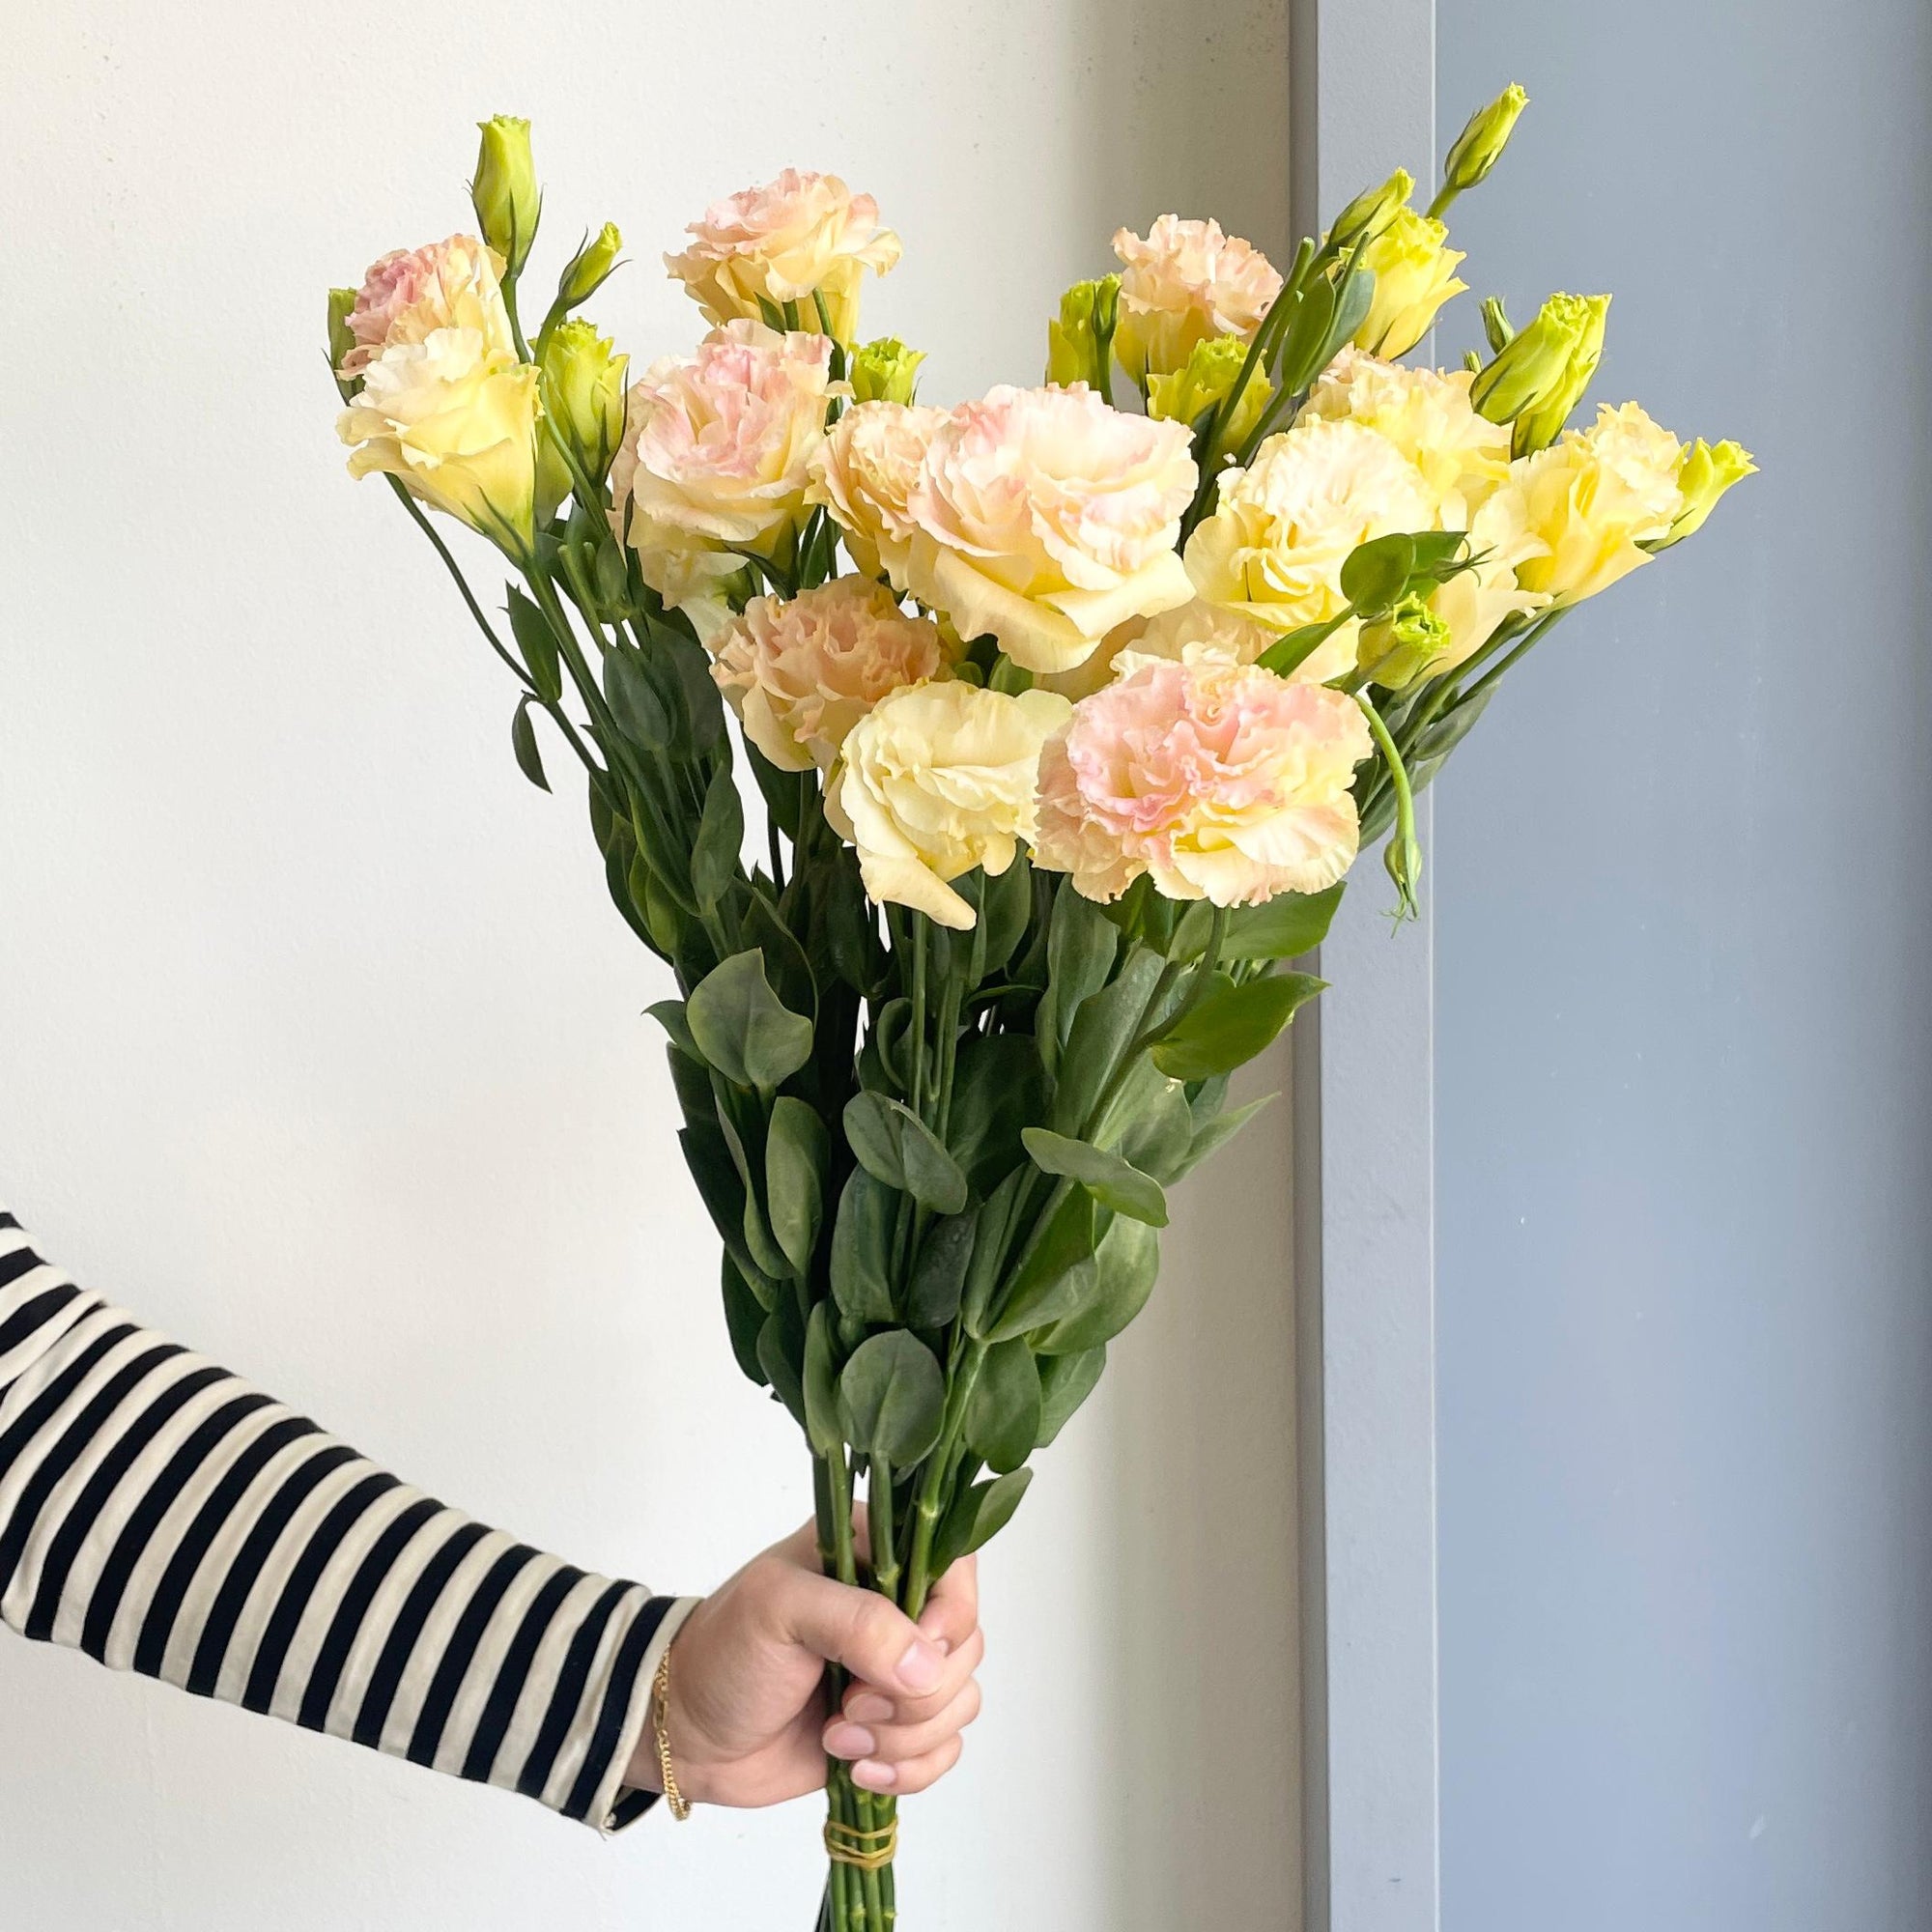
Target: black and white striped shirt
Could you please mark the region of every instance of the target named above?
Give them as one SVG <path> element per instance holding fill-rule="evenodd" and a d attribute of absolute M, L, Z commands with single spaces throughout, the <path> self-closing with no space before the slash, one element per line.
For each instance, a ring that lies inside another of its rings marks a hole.
<path fill-rule="evenodd" d="M 620 1783 L 646 1720 L 656 1661 L 690 1605 L 576 1569 L 409 1488 L 288 1408 L 80 1289 L 35 1253 L 13 1214 L 0 1210 L 0 1620 L 28 1637 L 77 1648 L 99 1662 L 535 1799 L 570 1818 L 616 1830 L 653 1802 Z"/>

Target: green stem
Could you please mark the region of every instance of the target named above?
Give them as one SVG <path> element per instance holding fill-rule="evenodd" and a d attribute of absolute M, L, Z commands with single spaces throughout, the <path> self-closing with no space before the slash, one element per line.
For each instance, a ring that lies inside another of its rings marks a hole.
<path fill-rule="evenodd" d="M 928 1459 L 916 1502 L 911 1528 L 911 1545 L 901 1607 L 916 1621 L 923 1608 L 933 1580 L 931 1566 L 934 1541 L 945 1502 L 945 1493 L 956 1469 L 956 1453 L 968 1405 L 987 1351 L 986 1344 L 963 1337 L 963 1348 L 952 1380 L 940 1442 Z"/>
<path fill-rule="evenodd" d="M 1416 834 L 1413 796 L 1406 765 L 1382 719 L 1365 695 L 1356 697 L 1383 758 L 1397 799 L 1397 827 L 1385 852 L 1384 866 L 1399 893 L 1398 919 L 1416 916 L 1415 887 L 1420 869 L 1420 847 Z"/>
<path fill-rule="evenodd" d="M 872 1458 L 867 1484 L 867 1508 L 875 1588 L 896 1604 L 898 1597 L 898 1585 L 901 1573 L 895 1539 L 895 1505 L 891 1463 L 881 1456 Z"/>
<path fill-rule="evenodd" d="M 923 1116 L 923 1105 L 927 961 L 926 922 L 923 914 L 916 912 L 911 914 L 913 957 L 911 1053 L 909 1104 L 914 1113 Z"/>

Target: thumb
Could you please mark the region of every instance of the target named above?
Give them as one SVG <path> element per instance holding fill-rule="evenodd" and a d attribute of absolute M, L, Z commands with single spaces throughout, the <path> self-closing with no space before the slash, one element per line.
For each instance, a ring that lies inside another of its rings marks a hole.
<path fill-rule="evenodd" d="M 792 1571 L 777 1607 L 782 1635 L 823 1660 L 840 1664 L 857 1679 L 920 1697 L 936 1688 L 945 1670 L 945 1657 L 898 1608 L 877 1594 L 804 1571 Z"/>

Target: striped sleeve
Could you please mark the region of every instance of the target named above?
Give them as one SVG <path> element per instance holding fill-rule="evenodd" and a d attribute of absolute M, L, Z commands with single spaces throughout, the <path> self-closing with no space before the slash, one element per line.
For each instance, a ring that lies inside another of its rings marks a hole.
<path fill-rule="evenodd" d="M 37 1255 L 13 1214 L 0 1210 L 0 1621 L 28 1637 L 75 1648 L 100 1662 L 535 1800 L 569 1818 L 615 1831 L 642 1814 L 654 1799 L 621 1783 L 645 1723 L 654 1669 L 690 1604 L 582 1571 L 470 1519 L 397 1480 L 303 1417 L 85 1292 Z"/>

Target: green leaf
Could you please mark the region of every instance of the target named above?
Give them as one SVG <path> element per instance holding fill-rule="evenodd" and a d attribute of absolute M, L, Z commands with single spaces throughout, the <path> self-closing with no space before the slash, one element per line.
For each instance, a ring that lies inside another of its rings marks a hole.
<path fill-rule="evenodd" d="M 512 730 L 513 752 L 520 770 L 532 784 L 547 791 L 551 789 L 543 765 L 528 709 L 531 700 L 526 694 L 518 703 L 513 714 Z"/>
<path fill-rule="evenodd" d="M 998 1474 L 1017 1469 L 1032 1452 L 1037 1439 L 1041 1411 L 1040 1377 L 1025 1338 L 1017 1338 L 992 1348 L 985 1356 L 965 1410 L 964 1434 L 967 1446 Z"/>
<path fill-rule="evenodd" d="M 1062 884 L 1055 899 L 1047 945 L 1048 986 L 1036 1014 L 1036 1035 L 1043 1064 L 1053 1072 L 1083 1002 L 1105 986 L 1113 969 L 1121 934 L 1100 906 L 1081 895 L 1068 882 Z"/>
<path fill-rule="evenodd" d="M 655 1003 L 645 1009 L 646 1015 L 658 1021 L 671 1041 L 688 1059 L 701 1064 L 702 1057 L 691 1034 L 686 1018 L 684 1001 L 668 999 Z"/>
<path fill-rule="evenodd" d="M 1356 546 L 1343 564 L 1339 579 L 1342 591 L 1359 616 L 1374 617 L 1385 614 L 1403 596 L 1415 564 L 1415 544 L 1409 535 L 1395 531 Z"/>
<path fill-rule="evenodd" d="M 1158 1182 L 1115 1152 L 1040 1127 L 1028 1127 L 1021 1137 L 1036 1165 L 1048 1174 L 1076 1180 L 1104 1207 L 1155 1227 L 1166 1227 L 1169 1218 L 1164 1194 Z"/>
<path fill-rule="evenodd" d="M 1097 1384 L 1105 1366 L 1106 1350 L 1103 1346 L 1086 1351 L 1042 1357 L 1037 1363 L 1042 1391 L 1042 1410 L 1038 1447 L 1050 1445 Z"/>
<path fill-rule="evenodd" d="M 829 1137 L 814 1108 L 795 1096 L 781 1095 L 774 1102 L 765 1150 L 767 1213 L 774 1238 L 800 1279 L 809 1273 L 823 1215 L 823 1180 L 830 1157 Z"/>
<path fill-rule="evenodd" d="M 982 877 L 979 900 L 979 920 L 983 938 L 976 952 L 982 980 L 995 978 L 1009 963 L 1025 933 L 1031 914 L 1033 900 L 1031 867 L 1024 856 L 1019 856 L 1002 874 Z"/>
<path fill-rule="evenodd" d="M 1158 953 L 1138 947 L 1113 982 L 1086 1001 L 1076 1016 L 1058 1073 L 1049 1123 L 1058 1132 L 1076 1135 L 1082 1131 L 1116 1064 L 1131 1042 L 1165 963 Z"/>
<path fill-rule="evenodd" d="M 703 756 L 725 741 L 724 712 L 722 694 L 711 674 L 711 659 L 697 642 L 686 637 L 672 637 L 666 645 L 681 701 L 691 748 Z"/>
<path fill-rule="evenodd" d="M 873 1336 L 859 1346 L 846 1364 L 838 1381 L 847 1441 L 868 1454 L 903 1469 L 920 1462 L 939 1440 L 945 1405 L 945 1379 L 937 1359 L 926 1346 L 908 1330 L 896 1329 Z"/>
<path fill-rule="evenodd" d="M 540 608 L 517 585 L 508 586 L 508 610 L 512 631 L 534 686 L 542 698 L 553 703 L 560 699 L 563 690 L 557 641 L 552 626 Z"/>
<path fill-rule="evenodd" d="M 1281 676 L 1289 676 L 1349 619 L 1346 612 L 1340 617 L 1295 628 L 1277 639 L 1256 661 L 1260 667 Z"/>
<path fill-rule="evenodd" d="M 987 1035 L 968 1034 L 958 1044 L 948 1133 L 949 1144 L 974 1193 L 983 1197 L 1026 1159 L 1020 1136 L 1025 1125 L 1042 1117 L 1046 1107 L 1045 1074 L 1033 1040 L 1022 1034 L 996 1033 Z"/>
<path fill-rule="evenodd" d="M 1140 1313 L 1152 1292 L 1158 1273 L 1158 1237 L 1152 1227 L 1122 1217 L 1109 1229 L 1096 1254 L 1096 1288 L 1081 1307 L 1031 1340 L 1043 1357 L 1084 1352 L 1105 1345 L 1125 1329 Z"/>
<path fill-rule="evenodd" d="M 721 1255 L 721 1282 L 728 1335 L 735 1359 L 743 1374 L 758 1385 L 768 1385 L 770 1378 L 760 1362 L 758 1349 L 759 1337 L 767 1313 L 751 1286 L 728 1253 Z"/>
<path fill-rule="evenodd" d="M 868 1325 L 894 1320 L 892 1282 L 893 1245 L 898 1202 L 895 1193 L 860 1167 L 849 1176 L 841 1192 L 835 1222 L 830 1263 L 832 1293 L 842 1315 L 853 1321 Z"/>
<path fill-rule="evenodd" d="M 934 1569 L 941 1575 L 955 1562 L 980 1548 L 1012 1518 L 1032 1478 L 1032 1469 L 1023 1467 L 985 1483 L 976 1484 L 959 1492 L 947 1513 L 934 1541 Z"/>
<path fill-rule="evenodd" d="M 689 1169 L 716 1229 L 732 1258 L 748 1275 L 757 1271 L 746 1247 L 743 1231 L 746 1192 L 723 1133 L 714 1122 L 692 1121 L 677 1134 Z"/>
<path fill-rule="evenodd" d="M 844 1443 L 838 1405 L 838 1386 L 833 1355 L 832 1317 L 829 1303 L 820 1301 L 813 1305 L 808 1323 L 801 1379 L 807 1437 L 812 1450 L 821 1457 L 839 1453 Z"/>
<path fill-rule="evenodd" d="M 1025 1262 L 991 1311 L 990 1324 L 975 1338 L 989 1342 L 1005 1341 L 1054 1321 L 1083 1304 L 1096 1284 L 1095 1251 L 1103 1232 L 1094 1199 L 1081 1187 L 1069 1190 L 1041 1232 Z"/>
<path fill-rule="evenodd" d="M 799 772 L 780 770 L 748 738 L 747 745 L 750 764 L 770 816 L 788 838 L 797 839 L 809 787 L 816 789 L 816 775 L 811 771 Z"/>
<path fill-rule="evenodd" d="M 1337 294 L 1334 314 L 1311 377 L 1328 364 L 1365 321 L 1373 304 L 1377 276 L 1357 263 L 1346 277 Z"/>
<path fill-rule="evenodd" d="M 1232 1070 L 1264 1050 L 1288 1023 L 1298 1007 L 1321 991 L 1326 982 L 1307 975 L 1282 974 L 1210 993 L 1152 1049 L 1151 1060 L 1161 1072 L 1185 1082 Z"/>
<path fill-rule="evenodd" d="M 737 868 L 744 837 L 743 805 L 729 767 L 721 766 L 714 774 L 708 787 L 691 858 L 691 885 L 699 909 L 708 911 L 721 900 Z"/>
<path fill-rule="evenodd" d="M 603 671 L 605 694 L 611 715 L 625 736 L 647 753 L 662 754 L 670 747 L 673 733 L 669 717 L 639 654 L 618 645 L 605 657 Z"/>
<path fill-rule="evenodd" d="M 936 1219 L 922 1242 L 907 1289 L 904 1318 L 908 1326 L 919 1328 L 943 1328 L 958 1315 L 966 1273 L 972 1256 L 977 1229 L 977 1216 L 964 1214 Z"/>
<path fill-rule="evenodd" d="M 757 1351 L 760 1364 L 775 1393 L 801 1427 L 807 1427 L 803 1380 L 805 1339 L 802 1321 L 792 1296 L 781 1296 L 760 1330 Z"/>
<path fill-rule="evenodd" d="M 1119 1147 L 1121 1155 L 1165 1187 L 1177 1178 L 1191 1145 L 1194 1126 L 1183 1086 L 1156 1074 L 1154 1090 L 1146 1101 L 1132 1109 Z"/>
<path fill-rule="evenodd" d="M 783 1007 L 767 982 L 761 952 L 753 949 L 727 957 L 702 980 L 686 1001 L 686 1020 L 702 1058 L 735 1085 L 770 1093 L 806 1064 L 812 1050 L 813 1031 L 810 1021 Z"/>
<path fill-rule="evenodd" d="M 1281 388 L 1291 395 L 1307 388 L 1324 364 L 1322 353 L 1335 313 L 1335 291 L 1333 283 L 1324 276 L 1306 284 L 1283 336 L 1276 365 Z"/>
<path fill-rule="evenodd" d="M 1177 1177 L 1183 1176 L 1235 1137 L 1245 1124 L 1278 1096 L 1268 1094 L 1243 1106 L 1216 1116 L 1196 1131 Z"/>
<path fill-rule="evenodd" d="M 846 1138 L 861 1165 L 886 1185 L 909 1193 L 923 1206 L 941 1214 L 957 1214 L 965 1206 L 968 1191 L 964 1172 L 920 1118 L 898 1101 L 876 1092 L 864 1091 L 852 1097 L 842 1114 Z"/>
<path fill-rule="evenodd" d="M 1314 950 L 1324 938 L 1340 904 L 1346 881 L 1310 895 L 1286 892 L 1261 905 L 1236 909 L 1230 917 L 1223 939 L 1222 957 L 1230 959 L 1267 960 L 1294 958 Z"/>

